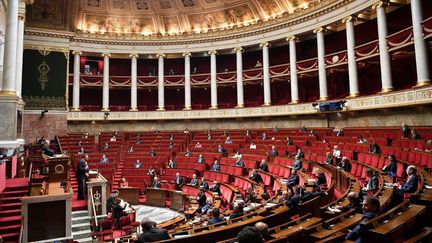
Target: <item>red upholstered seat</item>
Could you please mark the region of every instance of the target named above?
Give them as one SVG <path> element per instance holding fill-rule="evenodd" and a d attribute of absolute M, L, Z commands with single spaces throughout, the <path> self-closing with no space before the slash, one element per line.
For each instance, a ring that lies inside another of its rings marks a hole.
<path fill-rule="evenodd" d="M 131 235 L 134 227 L 133 228 L 130 224 L 130 219 L 128 215 L 120 217 L 119 222 L 119 226 L 121 230 L 121 235 Z"/>
<path fill-rule="evenodd" d="M 111 220 L 103 220 L 100 225 L 101 229 L 101 233 L 100 235 L 103 241 L 108 235 L 108 239 L 113 239 L 113 224 Z"/>

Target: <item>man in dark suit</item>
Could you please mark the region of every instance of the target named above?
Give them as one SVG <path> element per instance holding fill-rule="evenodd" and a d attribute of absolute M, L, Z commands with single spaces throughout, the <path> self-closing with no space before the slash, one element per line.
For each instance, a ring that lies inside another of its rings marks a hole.
<path fill-rule="evenodd" d="M 350 173 L 351 171 L 351 164 L 347 158 L 348 157 L 343 156 L 341 162 L 337 165 L 340 169 L 344 169 L 343 170 Z"/>
<path fill-rule="evenodd" d="M 142 233 L 138 237 L 138 242 L 140 243 L 149 242 L 153 242 L 170 239 L 170 237 L 167 230 L 165 229 L 160 228 L 156 228 L 156 223 L 148 219 L 144 219 L 141 221 Z"/>
<path fill-rule="evenodd" d="M 54 152 L 53 150 L 49 148 L 50 143 L 49 140 L 45 140 L 43 144 L 42 150 L 45 155 L 53 157 L 51 156 L 54 156 Z"/>
<path fill-rule="evenodd" d="M 257 171 L 256 169 L 253 169 L 251 175 L 250 174 L 250 179 L 258 184 L 260 184 L 264 181 L 263 180 L 261 176 Z"/>
<path fill-rule="evenodd" d="M 126 215 L 124 211 L 128 206 L 128 205 L 126 202 L 123 206 L 123 207 L 119 204 L 121 204 L 121 200 L 118 198 L 116 198 L 116 201 L 113 207 L 112 212 L 112 216 L 114 220 L 114 223 L 119 229 L 120 227 L 119 221 L 122 216 Z"/>
<path fill-rule="evenodd" d="M 112 192 L 108 198 L 106 202 L 106 207 L 108 212 L 112 212 L 114 207 L 117 203 L 117 200 L 116 200 L 118 196 L 119 193 L 120 192 L 116 190 Z"/>
<path fill-rule="evenodd" d="M 182 189 L 184 183 L 183 179 L 180 175 L 180 173 L 176 173 L 176 176 L 174 181 L 175 183 L 175 189 L 177 190 L 181 190 L 181 187 Z"/>
<path fill-rule="evenodd" d="M 365 234 L 365 229 L 366 228 L 362 227 L 362 223 L 364 223 L 371 219 L 376 217 L 379 213 L 380 207 L 380 203 L 378 199 L 377 198 L 368 196 L 364 201 L 363 204 L 363 211 L 364 213 L 362 218 L 360 222 L 353 228 L 351 232 L 348 233 L 345 239 L 357 242 L 362 242 L 362 238 Z"/>
<path fill-rule="evenodd" d="M 217 150 L 218 153 L 222 153 L 222 154 L 226 153 L 226 149 L 221 146 L 223 145 L 218 145 Z"/>
<path fill-rule="evenodd" d="M 275 147 L 276 146 L 272 146 L 270 153 L 270 156 L 274 157 L 278 156 L 278 152 Z"/>
<path fill-rule="evenodd" d="M 203 177 L 202 176 L 201 181 L 200 188 L 207 190 L 209 189 L 209 186 L 205 178 Z"/>
<path fill-rule="evenodd" d="M 190 185 L 194 186 L 198 186 L 199 183 L 197 178 L 196 174 L 193 174 L 192 178 L 189 184 Z"/>
<path fill-rule="evenodd" d="M 208 189 L 212 192 L 218 193 L 216 194 L 220 195 L 222 194 L 221 192 L 219 183 L 216 181 L 214 181 L 213 185 Z"/>
<path fill-rule="evenodd" d="M 300 156 L 298 155 L 295 156 L 295 161 L 292 166 L 293 169 L 297 170 L 301 170 L 302 168 L 302 159 L 298 157 Z"/>
<path fill-rule="evenodd" d="M 406 170 L 407 176 L 408 176 L 405 184 L 402 185 L 398 187 L 399 188 L 394 191 L 393 199 L 392 200 L 396 202 L 401 202 L 404 198 L 404 194 L 410 194 L 415 192 L 418 188 L 418 181 L 417 170 L 415 166 L 413 165 L 409 165 Z"/>
<path fill-rule="evenodd" d="M 199 205 L 199 207 L 198 211 L 200 211 L 202 207 L 206 204 L 207 200 L 205 193 L 205 190 L 202 188 L 201 187 L 199 194 L 197 195 L 197 199 L 196 199 Z"/>
<path fill-rule="evenodd" d="M 288 179 L 288 187 L 292 187 L 295 186 L 299 184 L 299 177 L 297 173 L 297 170 L 293 169 L 291 170 L 291 174 L 289 178 Z"/>
<path fill-rule="evenodd" d="M 215 160 L 213 166 L 212 164 L 212 168 L 211 171 L 216 172 L 220 172 L 220 165 L 219 165 L 217 160 Z"/>
<path fill-rule="evenodd" d="M 76 176 L 78 184 L 78 195 L 77 199 L 80 200 L 84 200 L 85 198 L 85 194 L 86 184 L 88 177 L 87 175 L 89 171 L 89 168 L 87 162 L 88 158 L 89 158 L 87 154 L 79 161 L 76 172 Z"/>
<path fill-rule="evenodd" d="M 158 177 L 154 177 L 152 185 L 152 187 L 156 189 L 160 189 L 161 187 L 161 182 L 160 182 Z"/>

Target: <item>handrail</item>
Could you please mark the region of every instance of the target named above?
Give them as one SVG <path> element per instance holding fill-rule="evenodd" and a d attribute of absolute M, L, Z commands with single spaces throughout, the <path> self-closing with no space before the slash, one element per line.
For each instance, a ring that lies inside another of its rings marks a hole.
<path fill-rule="evenodd" d="M 61 145 L 60 140 L 57 135 L 56 137 L 55 135 L 55 138 L 59 147 L 61 153 L 63 154 L 63 150 Z"/>
<path fill-rule="evenodd" d="M 21 217 L 21 225 L 20 229 L 19 238 L 18 242 L 20 243 L 24 242 L 23 241 L 22 237 L 23 239 L 24 227 L 24 217 Z"/>
<path fill-rule="evenodd" d="M 33 162 L 31 162 L 29 167 L 28 178 L 28 182 L 31 183 L 32 172 Z"/>
<path fill-rule="evenodd" d="M 91 201 L 93 212 L 95 222 L 95 226 L 98 227 L 98 223 L 97 218 L 96 210 L 94 202 L 93 192 L 94 191 L 90 190 L 91 197 Z"/>

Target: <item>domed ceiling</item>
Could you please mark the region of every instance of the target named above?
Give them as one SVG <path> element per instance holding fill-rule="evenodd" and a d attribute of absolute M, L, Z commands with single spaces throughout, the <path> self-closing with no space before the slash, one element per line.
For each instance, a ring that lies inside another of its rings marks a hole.
<path fill-rule="evenodd" d="M 120 35 L 124 34 L 155 35 L 172 35 L 202 33 L 246 26 L 266 21 L 283 16 L 300 13 L 308 9 L 316 9 L 324 2 L 334 2 L 334 0 L 35 0 L 33 4 L 27 6 L 27 26 L 42 28 L 100 34 L 111 34 Z"/>

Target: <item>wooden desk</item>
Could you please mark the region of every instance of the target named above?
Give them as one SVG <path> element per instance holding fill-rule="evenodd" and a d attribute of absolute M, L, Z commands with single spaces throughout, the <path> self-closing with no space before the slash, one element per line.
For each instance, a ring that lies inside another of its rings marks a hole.
<path fill-rule="evenodd" d="M 188 194 L 181 192 L 183 191 L 170 191 L 170 208 L 179 211 L 184 211 L 185 199 L 185 198 L 187 195 Z"/>
<path fill-rule="evenodd" d="M 146 193 L 146 204 L 152 206 L 161 207 L 165 207 L 166 205 L 166 201 L 165 203 L 166 197 L 166 190 L 163 189 L 147 188 Z"/>
<path fill-rule="evenodd" d="M 362 216 L 361 214 L 356 214 L 353 216 L 348 218 L 341 222 L 340 222 L 333 226 L 331 230 L 322 229 L 322 230 L 311 234 L 309 235 L 317 239 L 322 239 L 326 238 L 335 233 L 346 229 L 353 225 L 357 224 L 361 220 Z"/>
<path fill-rule="evenodd" d="M 321 219 L 319 218 L 313 217 L 304 221 L 299 224 L 291 226 L 277 233 L 270 235 L 276 238 L 285 237 L 298 233 L 304 230 L 321 222 Z"/>
<path fill-rule="evenodd" d="M 141 191 L 141 189 L 136 187 L 120 187 L 116 189 L 119 191 L 119 196 L 117 196 L 130 204 L 135 205 L 139 204 L 139 195 Z"/>

